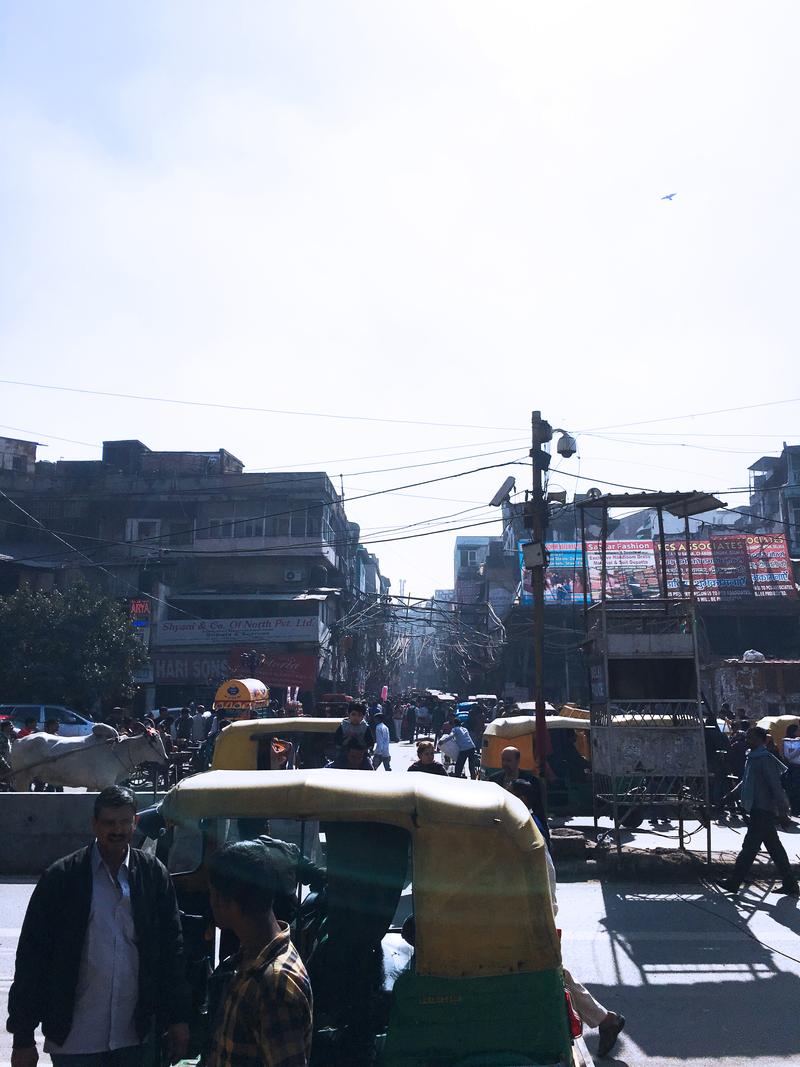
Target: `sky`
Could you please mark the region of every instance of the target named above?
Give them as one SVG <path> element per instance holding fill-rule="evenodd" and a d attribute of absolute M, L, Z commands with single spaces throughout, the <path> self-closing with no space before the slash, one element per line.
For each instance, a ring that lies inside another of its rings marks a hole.
<path fill-rule="evenodd" d="M 347 511 L 397 591 L 418 597 L 452 586 L 455 527 L 465 534 L 500 534 L 499 514 L 486 504 L 509 473 L 524 491 L 532 409 L 577 436 L 579 455 L 554 467 L 551 483 L 572 493 L 609 482 L 638 488 L 716 490 L 732 507 L 743 506 L 749 463 L 800 438 L 796 298 L 800 145 L 796 135 L 800 8 L 793 2 L 580 3 L 421 0 L 346 2 L 42 2 L 3 0 L 0 15 L 0 434 L 41 441 L 40 458 L 97 459 L 102 440 L 138 437 L 153 449 L 230 450 L 251 470 L 324 469 L 345 493 Z"/>

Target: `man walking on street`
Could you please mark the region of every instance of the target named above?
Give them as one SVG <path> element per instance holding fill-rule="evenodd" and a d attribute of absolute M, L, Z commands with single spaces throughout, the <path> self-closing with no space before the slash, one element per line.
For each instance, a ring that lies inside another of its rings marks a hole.
<path fill-rule="evenodd" d="M 721 884 L 726 891 L 736 894 L 747 876 L 762 845 L 766 848 L 782 878 L 782 884 L 778 892 L 795 897 L 800 891 L 785 850 L 778 836 L 776 823 L 789 815 L 789 801 L 780 781 L 786 767 L 766 749 L 767 731 L 759 727 L 751 727 L 747 734 L 748 751 L 742 782 L 732 792 L 740 791 L 740 801 L 747 814 L 748 829 L 731 878 Z"/>
<path fill-rule="evenodd" d="M 383 713 L 377 713 L 374 717 L 375 746 L 373 757 L 373 769 L 377 770 L 379 766 L 383 766 L 386 771 L 391 771 L 390 748 L 390 733 L 388 727 L 384 721 Z"/>
<path fill-rule="evenodd" d="M 451 735 L 458 745 L 458 752 L 453 773 L 455 777 L 462 777 L 464 767 L 468 762 L 469 772 L 468 777 L 473 778 L 477 776 L 479 765 L 478 753 L 474 743 L 466 727 L 457 720 L 453 720 Z"/>
<path fill-rule="evenodd" d="M 13 1035 L 12 1067 L 34 1067 L 39 1059 L 33 1033 L 40 1022 L 54 1067 L 141 1067 L 145 1063 L 146 1041 L 155 1021 L 158 1035 L 165 1030 L 171 1064 L 185 1055 L 188 1038 L 189 995 L 185 978 L 180 920 L 174 891 L 167 871 L 157 859 L 130 847 L 135 821 L 135 796 L 129 789 L 113 785 L 99 794 L 94 805 L 93 844 L 56 862 L 44 872 L 29 902 L 17 950 L 15 976 L 9 995 L 8 1029 Z"/>
<path fill-rule="evenodd" d="M 257 841 L 243 841 L 225 846 L 212 855 L 209 865 L 210 896 L 215 922 L 222 929 L 231 930 L 239 939 L 240 951 L 221 965 L 214 977 L 230 977 L 224 997 L 213 1009 L 211 1046 L 203 1061 L 210 1067 L 306 1067 L 310 1056 L 312 1033 L 312 992 L 306 969 L 290 939 L 289 925 L 276 919 L 273 909 L 276 878 L 264 845 Z"/>

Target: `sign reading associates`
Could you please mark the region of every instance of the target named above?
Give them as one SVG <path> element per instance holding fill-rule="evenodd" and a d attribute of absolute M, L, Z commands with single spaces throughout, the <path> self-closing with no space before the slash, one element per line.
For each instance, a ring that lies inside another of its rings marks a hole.
<path fill-rule="evenodd" d="M 274 642 L 297 641 L 318 642 L 321 636 L 321 623 L 317 616 L 288 616 L 284 617 L 245 619 L 178 620 L 159 622 L 154 644 L 161 646 L 190 645 L 205 644 L 235 645 L 245 642 Z"/>

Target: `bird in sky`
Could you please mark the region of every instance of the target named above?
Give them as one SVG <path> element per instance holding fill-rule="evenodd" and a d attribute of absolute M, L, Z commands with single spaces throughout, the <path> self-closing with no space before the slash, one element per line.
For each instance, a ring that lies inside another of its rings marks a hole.
<path fill-rule="evenodd" d="M 670 200 L 670 201 L 677 195 L 676 193 L 672 193 L 661 197 L 662 200 Z"/>

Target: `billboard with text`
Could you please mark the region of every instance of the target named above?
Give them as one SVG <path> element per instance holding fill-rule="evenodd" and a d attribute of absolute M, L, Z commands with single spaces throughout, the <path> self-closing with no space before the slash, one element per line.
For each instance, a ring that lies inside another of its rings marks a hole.
<path fill-rule="evenodd" d="M 795 597 L 797 593 L 792 577 L 791 561 L 785 536 L 781 534 L 750 534 L 740 533 L 691 539 L 688 562 L 685 539 L 668 537 L 666 545 L 667 596 L 688 597 L 690 577 L 697 600 L 705 603 L 761 597 Z M 602 573 L 602 554 L 599 540 L 586 543 L 586 573 L 588 577 L 588 591 L 584 589 L 584 570 L 581 546 L 578 542 L 548 542 L 549 564 L 545 574 L 545 602 L 553 604 L 581 604 L 600 600 Z M 613 600 L 641 600 L 662 596 L 659 547 L 657 541 L 644 540 L 620 541 L 608 540 L 606 555 L 606 597 Z M 525 569 L 520 547 L 521 603 L 532 603 L 531 572 Z"/>

